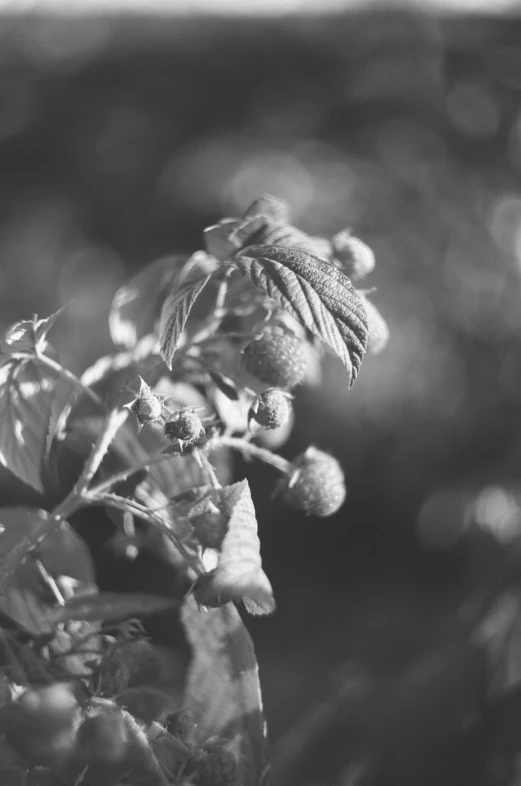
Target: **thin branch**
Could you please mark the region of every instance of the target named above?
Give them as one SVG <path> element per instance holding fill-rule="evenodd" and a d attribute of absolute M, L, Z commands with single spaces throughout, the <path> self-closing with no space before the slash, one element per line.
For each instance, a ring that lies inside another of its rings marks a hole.
<path fill-rule="evenodd" d="M 105 428 L 99 437 L 95 446 L 79 478 L 74 487 L 73 492 L 78 496 L 82 496 L 87 489 L 92 479 L 96 473 L 109 447 L 117 432 L 126 420 L 129 414 L 129 410 L 124 409 L 122 410 L 113 410 L 108 417 Z"/>
<path fill-rule="evenodd" d="M 229 447 L 242 453 L 245 458 L 250 459 L 256 459 L 272 466 L 279 471 L 285 474 L 291 471 L 291 463 L 282 457 L 274 454 L 270 451 L 253 444 L 241 438 L 237 438 L 225 436 L 221 436 L 215 440 L 215 445 Z"/>

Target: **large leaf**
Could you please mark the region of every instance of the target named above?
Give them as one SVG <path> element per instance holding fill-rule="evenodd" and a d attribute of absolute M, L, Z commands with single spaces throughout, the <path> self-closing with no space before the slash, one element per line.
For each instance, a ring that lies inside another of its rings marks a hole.
<path fill-rule="evenodd" d="M 172 360 L 191 310 L 197 298 L 210 279 L 210 276 L 204 276 L 188 282 L 179 288 L 175 288 L 165 301 L 161 315 L 159 331 L 161 354 L 169 368 L 172 364 Z"/>
<path fill-rule="evenodd" d="M 199 610 L 194 598 L 188 596 L 182 608 L 181 617 L 193 653 L 187 680 L 184 701 L 185 708 L 196 725 L 196 742 L 203 745 L 210 737 L 217 736 L 234 742 L 244 786 L 262 786 L 266 781 L 269 762 L 266 724 L 264 720 L 257 661 L 252 641 L 233 604 L 204 612 Z"/>
<path fill-rule="evenodd" d="M 37 360 L 27 359 L 13 359 L 0 368 L 0 463 L 25 483 L 42 492 L 41 468 L 46 449 L 47 437 L 52 415 L 53 396 L 58 380 L 57 374 L 40 365 Z"/>
<path fill-rule="evenodd" d="M 348 370 L 351 386 L 356 379 L 366 347 L 368 326 L 364 306 L 348 278 L 332 263 L 315 257 L 305 251 L 277 246 L 261 246 L 249 246 L 234 259 L 234 264 L 244 276 L 272 298 L 302 324 L 332 348 L 340 357 Z"/>
<path fill-rule="evenodd" d="M 241 600 L 251 614 L 267 614 L 274 610 L 275 606 L 271 585 L 262 567 L 255 511 L 248 483 L 244 480 L 231 489 L 227 499 L 223 499 L 224 504 L 228 503 L 231 513 L 227 532 L 222 542 L 221 551 L 217 568 L 200 579 L 194 590 L 194 596 L 199 604 L 215 608 L 233 600 Z"/>

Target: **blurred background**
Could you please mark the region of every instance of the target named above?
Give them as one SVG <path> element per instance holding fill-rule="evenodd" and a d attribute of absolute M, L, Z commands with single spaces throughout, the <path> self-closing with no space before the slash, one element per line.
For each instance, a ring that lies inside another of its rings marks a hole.
<path fill-rule="evenodd" d="M 518 678 L 518 578 L 521 574 L 521 31 L 520 3 L 352 4 L 247 3 L 218 7 L 208 2 L 174 4 L 165 11 L 158 0 L 147 15 L 129 3 L 117 15 L 85 2 L 77 15 L 64 16 L 71 4 L 2 3 L 0 18 L 0 329 L 35 313 L 43 317 L 70 301 L 55 340 L 66 364 L 79 374 L 101 355 L 113 351 L 106 318 L 115 290 L 144 265 L 169 252 L 200 249 L 203 228 L 225 215 L 237 215 L 265 191 L 289 200 L 295 224 L 312 234 L 332 235 L 348 226 L 375 250 L 377 267 L 366 283 L 392 331 L 384 354 L 366 359 L 356 386 L 348 392 L 343 367 L 332 358 L 325 363 L 323 386 L 298 392 L 296 430 L 282 452 L 290 458 L 311 443 L 336 454 L 345 469 L 351 494 L 344 508 L 332 520 L 307 520 L 268 499 L 275 477 L 270 469 L 237 465 L 237 475 L 248 473 L 258 508 L 264 564 L 274 586 L 279 611 L 271 618 L 248 623 L 257 645 L 267 718 L 284 785 L 343 786 L 366 782 L 384 786 L 513 784 L 521 733 L 506 735 L 490 709 L 497 684 L 515 691 Z M 514 701 L 507 728 L 521 728 L 521 703 Z"/>

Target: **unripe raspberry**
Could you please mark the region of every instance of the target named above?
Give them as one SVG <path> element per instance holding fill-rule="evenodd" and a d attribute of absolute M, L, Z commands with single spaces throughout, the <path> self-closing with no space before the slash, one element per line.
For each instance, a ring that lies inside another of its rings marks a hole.
<path fill-rule="evenodd" d="M 254 401 L 249 413 L 249 417 L 252 418 L 264 428 L 269 430 L 279 428 L 287 423 L 291 419 L 292 410 L 291 399 L 287 392 L 274 388 L 261 393 Z"/>
<path fill-rule="evenodd" d="M 191 444 L 195 444 L 204 433 L 204 427 L 200 417 L 192 410 L 188 409 L 177 412 L 170 421 L 165 424 L 164 431 L 166 437 L 173 442 L 177 440 Z"/>
<path fill-rule="evenodd" d="M 389 340 L 389 329 L 386 322 L 375 305 L 365 296 L 362 293 L 358 292 L 366 311 L 368 326 L 368 334 L 367 338 L 366 351 L 372 354 L 378 354 L 384 350 Z"/>
<path fill-rule="evenodd" d="M 207 743 L 194 759 L 195 771 L 191 777 L 195 786 L 240 786 L 241 781 L 238 763 L 233 753 L 220 744 L 216 743 L 209 744 Z"/>
<path fill-rule="evenodd" d="M 138 420 L 141 425 L 151 423 L 159 419 L 162 413 L 162 407 L 161 403 L 156 396 L 152 394 L 148 394 L 137 398 L 132 404 L 130 408 L 135 413 Z"/>
<path fill-rule="evenodd" d="M 348 231 L 342 231 L 332 238 L 333 253 L 335 258 L 340 262 L 344 271 L 350 278 L 359 279 L 364 277 L 373 271 L 375 264 L 375 259 L 373 251 L 361 240 L 350 235 Z"/>
<path fill-rule="evenodd" d="M 292 463 L 291 469 L 278 485 L 276 493 L 281 494 L 284 500 L 291 506 L 308 514 L 320 517 L 328 517 L 337 512 L 345 501 L 346 493 L 344 474 L 337 460 L 328 454 L 313 447 L 309 447 L 306 452 L 297 457 Z"/>
<path fill-rule="evenodd" d="M 259 380 L 273 387 L 291 389 L 303 381 L 307 372 L 308 362 L 308 355 L 305 344 L 298 338 L 278 326 L 267 326 L 261 336 L 251 341 L 245 348 L 242 355 L 242 366 L 246 371 Z"/>

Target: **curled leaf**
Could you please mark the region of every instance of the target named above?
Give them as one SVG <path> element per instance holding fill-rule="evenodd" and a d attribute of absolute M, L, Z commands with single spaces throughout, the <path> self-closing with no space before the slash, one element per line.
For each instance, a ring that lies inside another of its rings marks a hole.
<path fill-rule="evenodd" d="M 287 224 L 289 220 L 289 206 L 286 201 L 277 197 L 266 194 L 255 200 L 246 210 L 243 215 L 243 219 L 253 218 L 259 216 L 264 216 L 271 221 L 278 224 Z"/>
<path fill-rule="evenodd" d="M 251 614 L 267 614 L 273 611 L 275 606 L 271 585 L 262 567 L 255 511 L 248 483 L 245 479 L 229 496 L 233 506 L 227 532 L 222 542 L 219 563 L 215 570 L 201 578 L 194 589 L 194 596 L 201 605 L 211 607 L 220 606 L 232 600 L 241 600 Z"/>
<path fill-rule="evenodd" d="M 234 263 L 243 275 L 272 298 L 302 324 L 336 352 L 348 370 L 351 385 L 355 382 L 366 347 L 368 329 L 366 313 L 363 304 L 348 278 L 333 264 L 303 251 L 276 246 L 250 246 L 235 258 Z"/>
<path fill-rule="evenodd" d="M 205 276 L 189 282 L 174 290 L 167 298 L 162 309 L 159 332 L 161 354 L 167 365 L 171 367 L 174 354 L 182 334 L 190 312 L 197 298 L 210 279 L 210 276 Z"/>

